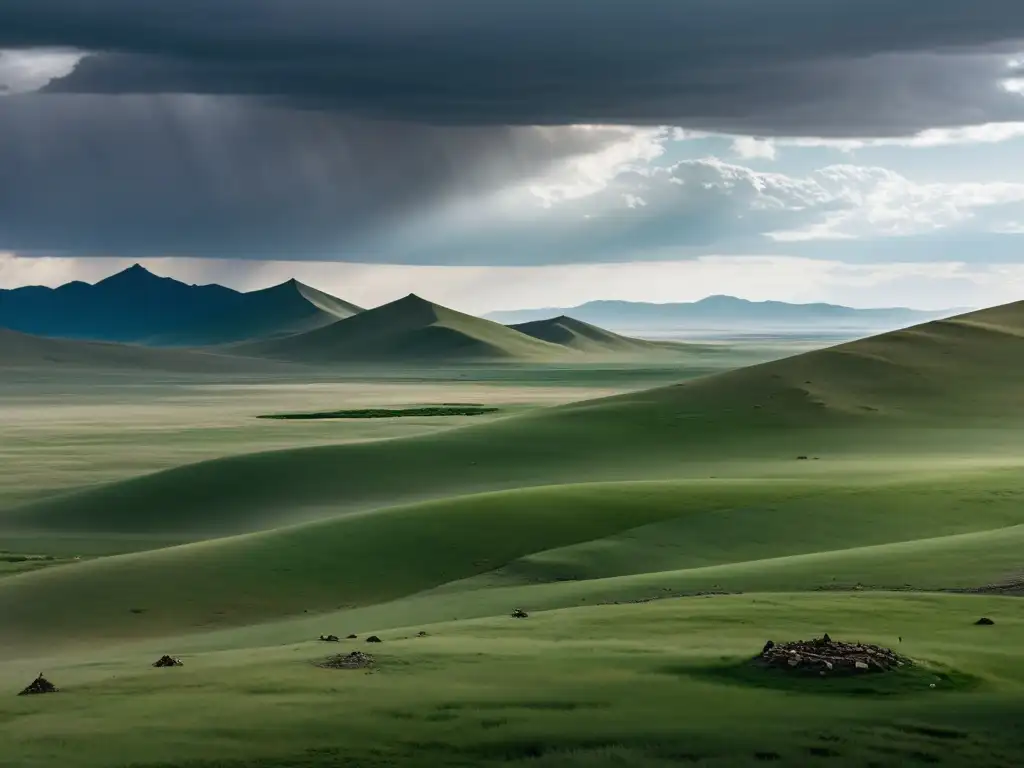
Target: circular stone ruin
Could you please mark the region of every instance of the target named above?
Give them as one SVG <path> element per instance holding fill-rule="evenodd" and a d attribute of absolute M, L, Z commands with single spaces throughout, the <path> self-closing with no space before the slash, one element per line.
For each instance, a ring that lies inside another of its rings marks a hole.
<path fill-rule="evenodd" d="M 316 664 L 317 667 L 332 669 L 357 669 L 371 667 L 374 662 L 373 656 L 357 651 L 346 654 L 339 654 L 328 658 Z"/>
<path fill-rule="evenodd" d="M 758 666 L 775 668 L 789 672 L 825 676 L 847 676 L 891 671 L 911 664 L 910 660 L 886 648 L 869 644 L 834 641 L 827 634 L 822 637 L 806 641 L 797 641 L 779 644 L 769 641 L 754 661 Z"/>

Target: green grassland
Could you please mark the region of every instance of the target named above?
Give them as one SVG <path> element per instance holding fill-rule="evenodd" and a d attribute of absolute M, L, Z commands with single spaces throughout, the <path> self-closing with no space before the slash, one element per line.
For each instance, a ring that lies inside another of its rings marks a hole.
<path fill-rule="evenodd" d="M 53 696 L 0 698 L 0 766 L 285 767 L 432 765 L 591 766 L 636 765 L 1010 766 L 1020 763 L 1024 684 L 1024 554 L 1024 308 L 1013 305 L 842 345 L 645 389 L 596 381 L 558 368 L 523 364 L 504 380 L 367 380 L 289 388 L 280 382 L 223 390 L 169 388 L 155 403 L 140 394 L 120 446 L 110 434 L 96 442 L 97 453 L 48 489 L 40 478 L 12 477 L 0 489 L 0 550 L 54 561 L 0 573 L 0 683 L 13 693 L 42 670 L 64 690 Z M 747 664 L 765 643 L 823 634 L 894 647 L 915 661 L 911 669 L 869 680 L 792 680 Z M 438 418 L 279 423 L 251 418 L 269 412 L 405 407 L 432 402 L 493 404 L 498 414 Z M 18 472 L 57 466 L 46 445 L 95 427 L 98 395 L 77 401 L 78 423 L 54 412 L 48 427 L 21 421 L 23 443 L 6 451 Z M 168 435 L 144 462 L 107 474 L 154 434 L 142 425 L 147 406 Z M 372 670 L 324 670 L 310 662 L 354 648 L 376 656 Z M 153 670 L 148 664 L 163 652 L 183 657 L 181 669 Z M 202 420 L 216 413 L 238 431 L 227 440 Z M 326 632 L 360 637 L 337 645 L 314 641 Z M 173 447 L 178 419 L 192 430 Z M 544 371 L 529 389 L 520 389 L 530 371 Z M 276 446 L 267 430 L 287 429 Z M 519 606 L 530 618 L 508 617 Z"/>
<path fill-rule="evenodd" d="M 313 642 L 184 655 L 184 668 L 161 670 L 147 666 L 165 646 L 134 647 L 97 659 L 96 654 L 71 653 L 46 672 L 65 688 L 58 695 L 0 700 L 1 765 L 10 766 L 259 766 L 581 766 L 758 765 L 767 760 L 788 765 L 1013 765 L 1023 745 L 1014 719 L 1020 716 L 1024 669 L 1018 649 L 1024 638 L 1024 615 L 1015 599 L 951 596 L 841 595 L 779 595 L 767 594 L 574 609 L 535 614 L 523 622 L 502 617 L 426 626 L 428 637 L 415 637 L 420 625 L 383 632 L 380 646 L 347 640 L 340 648 L 368 650 L 376 656 L 375 671 L 318 669 L 310 663 L 339 648 Z M 919 661 L 915 672 L 898 679 L 814 687 L 816 680 L 780 687 L 774 679 L 745 679 L 741 664 L 770 637 L 802 636 L 825 631 L 896 646 Z M 0 683 L 15 689 L 37 665 L 0 664 Z M 996 627 L 978 628 L 971 624 L 980 610 L 999 618 Z M 248 644 L 243 632 L 234 638 L 239 647 Z"/>

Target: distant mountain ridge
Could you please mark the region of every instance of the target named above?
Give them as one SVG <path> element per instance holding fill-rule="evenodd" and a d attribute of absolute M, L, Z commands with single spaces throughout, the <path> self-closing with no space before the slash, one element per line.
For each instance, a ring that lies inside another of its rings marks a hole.
<path fill-rule="evenodd" d="M 507 326 L 513 329 L 532 337 L 585 353 L 603 355 L 615 355 L 648 354 L 664 351 L 681 351 L 682 345 L 666 342 L 650 341 L 623 336 L 565 315 L 533 321 Z"/>
<path fill-rule="evenodd" d="M 544 308 L 494 312 L 486 315 L 487 319 L 508 324 L 519 324 L 546 319 L 556 315 L 567 315 L 582 322 L 622 331 L 715 330 L 806 328 L 808 323 L 823 324 L 832 329 L 853 328 L 884 328 L 923 322 L 967 311 L 963 308 L 935 311 L 927 311 L 902 308 L 859 309 L 826 303 L 793 304 L 779 301 L 754 302 L 730 296 L 716 295 L 694 302 L 657 304 L 653 303 L 606 300 L 589 302 L 572 308 Z"/>
<path fill-rule="evenodd" d="M 0 328 L 41 336 L 71 339 L 174 346 L 202 346 L 306 331 L 358 313 L 362 308 L 292 280 L 264 290 L 245 293 L 218 285 L 190 285 L 171 278 L 158 277 L 138 264 L 93 284 L 76 281 L 54 288 L 31 286 L 0 291 Z"/>

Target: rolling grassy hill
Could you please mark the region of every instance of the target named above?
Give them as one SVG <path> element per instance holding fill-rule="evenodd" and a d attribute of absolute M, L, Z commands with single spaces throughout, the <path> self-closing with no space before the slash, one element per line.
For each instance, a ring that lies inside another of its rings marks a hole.
<path fill-rule="evenodd" d="M 626 337 L 563 315 L 556 317 L 517 324 L 508 326 L 533 338 L 570 348 L 591 356 L 636 356 L 649 357 L 653 355 L 685 351 L 689 345 L 650 341 Z"/>
<path fill-rule="evenodd" d="M 293 616 L 377 605 L 422 593 L 420 620 L 444 621 L 452 603 L 462 601 L 461 617 L 504 611 L 503 604 L 546 608 L 649 596 L 665 590 L 684 594 L 702 591 L 800 591 L 861 585 L 890 590 L 913 584 L 930 589 L 981 587 L 1013 577 L 1024 538 L 1023 485 L 1019 471 L 1001 471 L 886 482 L 866 487 L 810 480 L 673 482 L 567 485 L 471 496 L 339 517 L 313 523 L 112 557 L 0 578 L 0 609 L 7 618 L 0 637 L 15 645 L 73 630 L 75 639 L 122 639 L 270 622 Z"/>
<path fill-rule="evenodd" d="M 735 473 L 733 468 L 775 462 L 771 471 L 812 473 L 844 461 L 871 460 L 877 469 L 896 457 L 985 457 L 1001 461 L 1024 444 L 1019 428 L 1024 419 L 1024 404 L 1019 395 L 1024 378 L 1024 305 L 1014 304 L 657 389 L 556 407 L 436 434 L 398 440 L 245 455 L 191 465 L 80 492 L 3 513 L 3 525 L 54 531 L 146 531 L 163 528 L 237 532 L 357 510 L 481 491 L 595 480 L 663 479 Z M 332 333 L 346 323 L 374 321 L 374 310 L 293 340 Z M 824 459 L 796 470 L 795 457 L 804 455 Z"/>
<path fill-rule="evenodd" d="M 158 349 L 138 345 L 51 338 L 31 335 L 0 328 L 0 371 L 15 369 L 45 369 L 51 372 L 65 370 L 134 371 L 217 374 L 234 373 L 252 373 L 282 371 L 287 367 L 274 361 L 262 361 L 195 350 Z"/>
<path fill-rule="evenodd" d="M 502 360 L 511 361 L 550 360 L 565 356 L 566 350 L 559 346 L 535 339 L 510 328 L 433 304 L 411 293 L 404 298 L 315 330 L 278 339 L 234 345 L 229 349 L 237 354 L 319 363 L 362 362 L 401 364 L 430 361 L 435 362 Z"/>

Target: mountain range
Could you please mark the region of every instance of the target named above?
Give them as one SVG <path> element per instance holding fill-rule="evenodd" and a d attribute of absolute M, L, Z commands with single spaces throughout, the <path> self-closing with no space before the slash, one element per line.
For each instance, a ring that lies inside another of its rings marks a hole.
<path fill-rule="evenodd" d="M 76 281 L 54 288 L 30 286 L 0 291 L 0 327 L 38 336 L 172 346 L 200 346 L 300 332 L 320 327 L 359 312 L 361 308 L 293 280 L 262 290 L 244 293 L 219 285 L 190 285 L 152 273 L 137 264 L 94 284 Z"/>
<path fill-rule="evenodd" d="M 92 285 L 74 282 L 55 289 L 32 287 L 0 292 L 0 365 L 17 368 L 56 364 L 96 368 L 217 371 L 247 370 L 264 365 L 330 366 L 349 363 L 412 364 L 494 361 L 568 361 L 602 357 L 646 357 L 678 354 L 692 349 L 692 345 L 631 339 L 562 315 L 511 327 L 435 304 L 414 294 L 368 310 L 293 280 L 264 290 L 242 293 L 217 285 L 195 286 L 156 276 L 137 265 Z"/>
<path fill-rule="evenodd" d="M 529 310 L 478 317 L 432 303 L 414 294 L 368 310 L 294 280 L 261 290 L 243 293 L 220 285 L 191 285 L 156 275 L 137 265 L 95 283 L 73 282 L 54 289 L 36 286 L 0 291 L 0 362 L 18 366 L 49 362 L 123 367 L 133 365 L 163 369 L 232 367 L 228 361 L 242 359 L 321 366 L 348 363 L 402 363 L 498 361 L 568 361 L 597 357 L 633 358 L 679 354 L 694 349 L 694 345 L 630 338 L 599 326 L 630 327 L 643 330 L 730 327 L 763 330 L 782 327 L 819 330 L 823 327 L 904 326 L 924 321 L 937 314 L 904 309 L 860 310 L 825 304 L 792 305 L 779 302 L 752 302 L 720 296 L 689 304 L 647 304 L 624 302 L 594 302 L 569 310 Z"/>
<path fill-rule="evenodd" d="M 804 329 L 891 329 L 952 315 L 967 310 L 959 309 L 928 311 L 899 308 L 860 309 L 824 303 L 794 304 L 776 301 L 754 302 L 730 296 L 717 295 L 694 302 L 678 303 L 652 303 L 621 301 L 595 301 L 569 308 L 544 308 L 494 312 L 485 316 L 489 319 L 505 324 L 520 324 L 548 318 L 554 315 L 568 315 L 580 321 L 625 332 L 702 330 L 735 331 L 756 329 L 760 331 Z"/>

